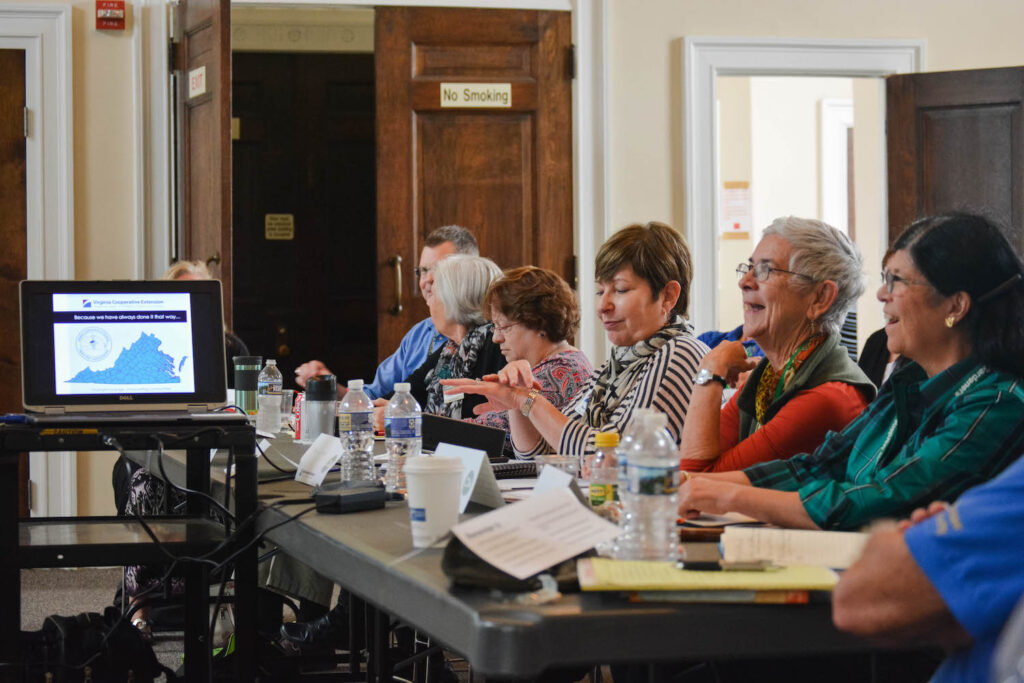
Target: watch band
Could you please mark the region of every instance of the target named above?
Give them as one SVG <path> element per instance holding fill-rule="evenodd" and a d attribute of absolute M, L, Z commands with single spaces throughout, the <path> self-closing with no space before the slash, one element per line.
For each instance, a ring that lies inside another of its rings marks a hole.
<path fill-rule="evenodd" d="M 528 394 L 523 404 L 520 408 L 520 412 L 524 417 L 528 417 L 532 409 L 535 399 L 539 393 L 537 389 L 531 389 Z"/>
<path fill-rule="evenodd" d="M 703 368 L 694 376 L 693 381 L 698 385 L 706 385 L 713 381 L 719 383 L 722 387 L 724 389 L 728 387 L 728 383 L 726 379 L 720 375 L 714 374 L 706 368 Z"/>

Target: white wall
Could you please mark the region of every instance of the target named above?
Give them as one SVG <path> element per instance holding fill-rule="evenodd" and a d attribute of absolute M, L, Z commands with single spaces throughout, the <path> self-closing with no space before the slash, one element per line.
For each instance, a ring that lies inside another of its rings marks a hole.
<path fill-rule="evenodd" d="M 757 77 L 751 79 L 751 120 L 753 225 L 759 231 L 777 217 L 790 215 L 821 219 L 820 193 L 821 179 L 819 139 L 820 133 L 819 101 L 825 98 L 852 98 L 852 79 L 836 78 L 781 77 Z"/>

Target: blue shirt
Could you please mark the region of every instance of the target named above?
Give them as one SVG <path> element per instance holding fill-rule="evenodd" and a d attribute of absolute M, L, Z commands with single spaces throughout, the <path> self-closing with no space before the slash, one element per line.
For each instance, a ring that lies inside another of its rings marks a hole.
<path fill-rule="evenodd" d="M 727 332 L 713 330 L 702 333 L 696 338 L 705 343 L 711 350 L 724 341 L 737 341 L 741 339 L 743 335 L 743 325 Z M 748 357 L 761 356 L 765 356 L 763 352 L 755 341 L 748 340 L 742 343 L 747 353 Z"/>
<path fill-rule="evenodd" d="M 446 342 L 447 338 L 440 334 L 429 317 L 413 326 L 403 338 L 398 349 L 378 366 L 373 382 L 364 387 L 364 391 L 373 399 L 382 397 L 392 392 L 394 383 L 405 381 L 426 359 L 429 354 Z"/>
<path fill-rule="evenodd" d="M 998 477 L 965 493 L 953 507 L 905 531 L 905 540 L 915 560 L 944 600 L 953 615 L 975 641 L 970 648 L 954 653 L 941 666 L 933 678 L 933 682 L 988 681 L 994 646 L 1001 630 L 1024 591 L 1024 531 L 1024 458 L 1020 458 Z"/>

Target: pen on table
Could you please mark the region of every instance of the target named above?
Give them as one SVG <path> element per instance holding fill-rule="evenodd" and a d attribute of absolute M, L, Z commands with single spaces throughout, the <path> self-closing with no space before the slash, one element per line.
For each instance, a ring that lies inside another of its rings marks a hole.
<path fill-rule="evenodd" d="M 27 419 L 26 415 L 22 414 L 17 414 L 9 413 L 0 417 L 0 423 L 25 423 Z"/>
<path fill-rule="evenodd" d="M 771 561 L 765 560 L 735 562 L 717 561 L 694 561 L 688 562 L 681 560 L 676 563 L 676 568 L 681 569 L 703 571 L 765 571 L 777 568 Z"/>

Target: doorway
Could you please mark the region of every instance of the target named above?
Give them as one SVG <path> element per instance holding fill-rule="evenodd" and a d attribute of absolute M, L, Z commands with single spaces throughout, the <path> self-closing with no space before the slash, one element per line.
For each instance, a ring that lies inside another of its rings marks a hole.
<path fill-rule="evenodd" d="M 760 239 L 762 230 L 777 217 L 790 215 L 821 220 L 846 233 L 863 252 L 872 255 L 885 236 L 885 224 L 875 219 L 858 224 L 856 208 L 858 204 L 869 209 L 880 204 L 878 196 L 885 170 L 876 137 L 882 126 L 875 79 L 795 76 L 721 76 L 717 84 L 719 119 L 719 220 L 717 241 L 718 271 L 717 288 L 719 329 L 730 330 L 742 323 L 742 309 L 735 271 L 737 264 L 746 261 Z M 876 328 L 881 316 L 870 283 L 858 304 L 877 312 L 859 326 L 855 315 L 844 326 L 844 334 L 869 333 Z M 869 276 L 877 270 L 874 263 L 865 262 L 865 271 Z M 864 343 L 850 339 L 858 350 Z"/>
<path fill-rule="evenodd" d="M 288 386 L 296 366 L 314 358 L 322 360 L 342 380 L 354 377 L 372 381 L 376 365 L 376 210 L 374 100 L 374 58 L 372 54 L 342 53 L 234 52 L 232 90 L 234 329 L 254 354 L 276 359 Z"/>
<path fill-rule="evenodd" d="M 424 238 L 434 228 L 455 222 L 475 232 L 482 252 L 504 268 L 529 263 L 552 268 L 574 282 L 571 85 L 575 73 L 568 12 L 385 7 L 375 10 L 310 9 L 290 12 L 287 25 L 278 23 L 251 6 L 244 21 L 233 9 L 235 180 L 235 235 L 229 267 L 220 277 L 233 280 L 235 328 L 253 353 L 278 358 L 285 374 L 304 360 L 320 357 L 341 379 L 372 376 L 376 362 L 394 351 L 407 329 L 427 315 L 413 271 Z M 509 89 L 511 96 L 499 106 L 471 103 L 451 108 L 439 94 L 459 83 Z M 283 253 L 288 273 L 298 272 L 305 304 L 272 290 L 266 279 Z M 331 110 L 316 120 L 313 114 L 332 98 L 343 105 L 346 150 L 332 156 Z M 334 55 L 334 62 L 322 68 L 296 51 L 365 53 Z M 293 55 L 244 56 L 268 43 Z M 369 217 L 372 231 L 344 224 L 349 215 Z M 353 18 L 348 26 L 336 23 L 352 11 L 371 19 Z M 324 257 L 335 249 L 359 264 Z M 375 213 L 355 206 L 376 196 Z M 328 278 L 321 288 L 302 267 Z M 217 231 L 220 226 L 189 225 L 188 230 Z M 376 353 L 364 354 L 376 334 Z M 367 321 L 363 313 L 370 306 L 376 315 Z M 358 267 L 372 264 L 368 279 Z M 322 202 L 328 207 L 292 208 Z M 327 75 L 318 81 L 309 74 L 320 71 Z M 250 269 L 239 283 L 239 267 Z M 343 178 L 338 167 L 352 164 Z M 299 336 L 309 348 L 298 350 Z"/>
<path fill-rule="evenodd" d="M 686 183 L 684 190 L 688 231 L 687 236 L 696 261 L 713 264 L 713 268 L 698 270 L 695 274 L 692 297 L 708 304 L 695 310 L 694 323 L 697 330 L 719 329 L 720 322 L 717 318 L 719 265 L 716 245 L 719 220 L 717 173 L 707 173 L 706 169 L 718 169 L 717 141 L 719 133 L 716 107 L 718 78 L 722 76 L 797 76 L 874 78 L 873 90 L 879 112 L 885 111 L 884 76 L 897 73 L 912 73 L 925 69 L 924 40 L 862 40 L 727 38 L 683 38 L 682 50 L 685 112 L 684 159 Z M 862 225 L 872 222 L 885 223 L 887 197 L 883 186 L 879 191 L 877 205 L 857 211 L 857 222 Z M 860 130 L 857 137 L 873 140 L 880 155 L 884 155 L 885 143 L 884 130 L 870 131 Z M 872 252 L 863 248 L 865 264 L 878 263 L 885 249 L 881 239 Z M 870 304 L 871 309 L 858 311 L 861 321 L 878 319 L 877 306 Z M 869 322 L 863 322 L 860 329 L 869 329 Z"/>

